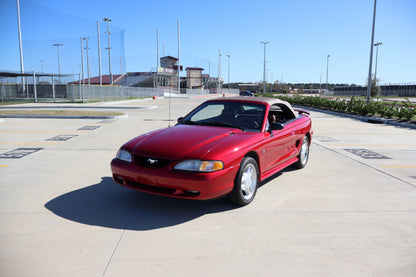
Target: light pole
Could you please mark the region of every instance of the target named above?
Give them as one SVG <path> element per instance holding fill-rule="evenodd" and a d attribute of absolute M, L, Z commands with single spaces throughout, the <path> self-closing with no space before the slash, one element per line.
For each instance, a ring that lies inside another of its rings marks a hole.
<path fill-rule="evenodd" d="M 263 81 L 263 94 L 265 93 L 266 89 L 266 82 L 265 84 L 266 80 L 265 81 L 266 77 L 266 44 L 271 43 L 269 42 L 262 42 L 260 43 L 264 44 L 264 64 Z"/>
<path fill-rule="evenodd" d="M 87 56 L 87 73 L 88 81 L 88 85 L 90 85 L 90 66 L 89 57 L 89 53 L 88 49 L 89 51 L 88 40 L 91 38 L 87 37 L 85 37 L 82 39 L 86 41 L 86 47 L 84 49 L 86 50 Z"/>
<path fill-rule="evenodd" d="M 377 86 L 377 66 L 378 62 L 377 64 L 378 60 L 378 46 L 382 45 L 384 43 L 380 42 L 377 42 L 379 43 L 375 43 L 374 46 L 376 46 L 376 56 L 375 71 L 375 75 L 374 80 L 375 78 L 375 83 Z"/>
<path fill-rule="evenodd" d="M 41 73 L 43 73 L 43 66 L 44 60 L 40 60 L 41 64 Z M 42 79 L 38 77 L 38 80 L 41 81 Z"/>
<path fill-rule="evenodd" d="M 228 60 L 228 90 L 230 90 L 230 56 L 231 55 L 227 54 Z"/>
<path fill-rule="evenodd" d="M 327 65 L 326 80 L 326 89 L 328 92 L 328 79 L 329 65 L 329 59 L 330 55 L 328 53 L 327 58 Z"/>
<path fill-rule="evenodd" d="M 85 85 L 84 72 L 84 62 L 83 49 L 84 51 L 83 44 L 83 37 L 80 38 L 81 44 L 81 72 L 82 80 L 82 84 Z"/>
<path fill-rule="evenodd" d="M 100 87 L 102 84 L 102 76 L 101 59 L 101 46 L 100 33 L 99 22 L 97 19 L 97 28 L 98 44 L 98 54 L 99 70 L 99 75 Z"/>
<path fill-rule="evenodd" d="M 22 77 L 21 75 L 22 85 L 23 96 L 24 94 L 25 96 L 25 82 L 23 74 L 24 74 L 24 67 L 23 58 L 22 43 L 21 32 L 20 13 L 20 9 L 19 0 L 16 0 L 17 6 L 18 27 L 19 46 L 20 56 L 20 65 Z"/>
<path fill-rule="evenodd" d="M 370 51 L 369 70 L 368 78 L 367 93 L 367 103 L 371 102 L 370 101 L 371 89 L 371 82 L 372 64 L 374 39 L 375 22 L 376 12 L 376 0 L 374 0 L 374 5 L 373 18 L 372 29 L 371 44 Z"/>
<path fill-rule="evenodd" d="M 110 83 L 112 86 L 113 82 L 113 77 L 111 69 L 111 52 L 110 35 L 111 35 L 110 31 L 109 24 L 111 21 L 112 20 L 108 18 L 104 18 L 103 21 L 108 23 L 107 24 L 108 29 L 106 33 L 108 34 L 108 48 L 105 49 L 108 49 L 109 67 Z"/>
<path fill-rule="evenodd" d="M 52 45 L 57 47 L 58 64 L 58 71 L 59 79 L 59 83 L 61 83 L 61 79 L 60 66 L 60 62 L 59 47 L 64 45 L 62 44 L 54 44 Z"/>
<path fill-rule="evenodd" d="M 221 91 L 221 51 L 219 47 L 218 62 L 218 93 L 222 92 Z"/>
<path fill-rule="evenodd" d="M 156 31 L 157 41 L 157 63 L 156 72 L 160 71 L 159 70 L 159 61 L 160 63 L 159 54 L 159 31 L 157 27 Z"/>
<path fill-rule="evenodd" d="M 177 21 L 177 30 L 178 48 L 178 62 L 177 77 L 178 81 L 177 82 L 177 93 L 180 94 L 180 22 L 178 18 Z"/>

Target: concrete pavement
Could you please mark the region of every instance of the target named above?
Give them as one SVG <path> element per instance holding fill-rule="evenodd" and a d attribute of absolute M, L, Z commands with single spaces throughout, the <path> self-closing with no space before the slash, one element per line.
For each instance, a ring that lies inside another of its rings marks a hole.
<path fill-rule="evenodd" d="M 140 134 L 168 126 L 169 121 L 187 113 L 205 99 L 165 99 L 114 103 L 107 108 L 128 113 L 128 118 L 103 120 L 87 119 L 30 119 L 6 118 L 0 124 L 0 275 L 6 276 L 306 276 L 416 276 L 416 130 L 363 122 L 318 112 L 312 112 L 314 134 L 309 164 L 302 170 L 287 169 L 262 184 L 253 203 L 243 208 L 236 208 L 224 199 L 202 202 L 165 198 L 128 190 L 118 186 L 112 181 L 109 163 L 123 143 Z M 170 116 L 168 105 L 171 101 Z"/>

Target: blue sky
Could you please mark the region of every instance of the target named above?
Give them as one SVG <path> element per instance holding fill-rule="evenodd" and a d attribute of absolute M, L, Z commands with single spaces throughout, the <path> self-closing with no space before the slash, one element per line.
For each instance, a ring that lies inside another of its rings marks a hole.
<path fill-rule="evenodd" d="M 226 55 L 230 54 L 230 82 L 256 82 L 263 79 L 263 41 L 268 41 L 266 56 L 269 81 L 298 82 L 326 82 L 326 58 L 329 53 L 329 83 L 365 84 L 368 74 L 372 17 L 374 0 L 312 0 L 282 1 L 278 0 L 240 1 L 171 1 L 166 0 L 150 1 L 99 1 L 77 0 L 67 1 L 45 0 L 20 0 L 22 38 L 25 71 L 57 72 L 57 52 L 54 43 L 64 43 L 60 50 L 61 73 L 79 73 L 81 61 L 80 37 L 90 36 L 89 43 L 92 75 L 98 75 L 97 19 L 100 21 L 102 64 L 103 74 L 108 74 L 108 65 L 106 24 L 101 20 L 105 17 L 111 18 L 112 73 L 118 74 L 122 71 L 145 71 L 154 70 L 156 66 L 156 28 L 159 28 L 159 50 L 162 57 L 165 44 L 165 55 L 177 56 L 177 20 L 180 19 L 181 64 L 185 67 L 202 67 L 214 77 L 218 74 L 218 49 L 221 48 L 221 76 L 228 82 L 228 61 Z M 378 0 L 377 6 L 375 42 L 384 42 L 379 48 L 377 76 L 383 83 L 416 82 L 416 0 Z M 0 70 L 20 71 L 19 44 L 18 40 L 16 0 L 0 0 L 0 25 L 2 36 L 0 46 Z"/>

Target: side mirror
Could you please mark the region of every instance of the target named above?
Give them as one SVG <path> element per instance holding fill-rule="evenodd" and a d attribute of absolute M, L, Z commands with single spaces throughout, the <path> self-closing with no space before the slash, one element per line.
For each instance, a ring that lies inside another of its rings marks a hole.
<path fill-rule="evenodd" d="M 285 129 L 284 128 L 284 124 L 280 123 L 272 123 L 269 128 L 270 131 L 279 130 Z"/>
<path fill-rule="evenodd" d="M 183 117 L 179 117 L 177 120 L 178 124 L 179 123 L 185 118 Z"/>

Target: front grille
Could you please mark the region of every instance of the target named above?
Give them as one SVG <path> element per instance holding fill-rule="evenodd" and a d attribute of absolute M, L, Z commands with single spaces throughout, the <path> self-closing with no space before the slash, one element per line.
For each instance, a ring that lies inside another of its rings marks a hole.
<path fill-rule="evenodd" d="M 162 187 L 154 186 L 143 184 L 136 182 L 128 180 L 126 180 L 126 182 L 127 186 L 138 189 L 144 191 L 162 194 L 174 194 L 176 191 L 176 189 Z"/>
<path fill-rule="evenodd" d="M 129 180 L 125 180 L 125 186 L 126 186 L 130 188 L 135 189 L 146 192 L 164 195 L 169 196 L 173 196 L 187 198 L 194 198 L 199 196 L 201 192 L 197 191 L 185 190 L 155 186 L 144 184 Z"/>
<path fill-rule="evenodd" d="M 135 163 L 139 166 L 145 167 L 148 168 L 162 168 L 166 166 L 170 163 L 171 163 L 171 160 L 164 159 L 160 159 L 149 157 L 137 155 L 134 155 Z"/>

